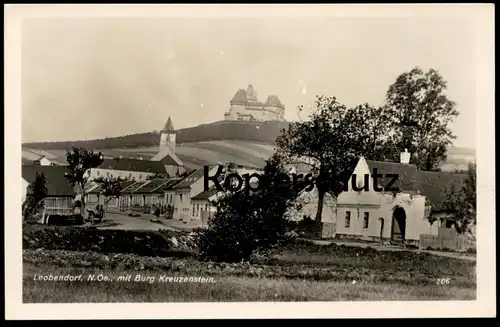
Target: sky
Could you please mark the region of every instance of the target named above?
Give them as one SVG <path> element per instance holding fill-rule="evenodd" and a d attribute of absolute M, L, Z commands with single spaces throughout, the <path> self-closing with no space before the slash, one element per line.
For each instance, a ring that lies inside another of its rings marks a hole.
<path fill-rule="evenodd" d="M 261 18 L 74 18 L 30 19 L 23 22 L 22 47 L 22 142 L 79 140 L 118 136 L 161 129 L 170 115 L 176 129 L 222 120 L 236 91 L 252 84 L 262 102 L 270 94 L 277 95 L 286 107 L 285 119 L 297 120 L 297 105 L 310 106 L 317 95 L 335 96 L 340 103 L 350 106 L 366 103 L 381 106 L 388 88 L 400 74 L 418 66 L 425 70 L 436 69 L 448 83 L 448 97 L 456 102 L 460 115 L 450 127 L 456 136 L 455 146 L 475 147 L 475 73 L 476 61 L 474 49 L 475 33 L 473 22 L 464 18 L 295 18 Z"/>

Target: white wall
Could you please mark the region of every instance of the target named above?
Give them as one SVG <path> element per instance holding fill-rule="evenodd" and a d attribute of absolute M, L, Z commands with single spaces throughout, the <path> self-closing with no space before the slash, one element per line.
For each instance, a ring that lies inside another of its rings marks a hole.
<path fill-rule="evenodd" d="M 51 161 L 44 157 L 40 159 L 40 165 L 45 166 L 49 166 L 51 165 Z"/>
<path fill-rule="evenodd" d="M 391 194 L 386 194 L 379 192 L 373 190 L 372 180 L 369 168 L 365 160 L 361 158 L 354 172 L 357 176 L 357 181 L 364 185 L 364 174 L 370 174 L 370 190 L 357 192 L 352 190 L 351 184 L 351 180 L 349 180 L 348 192 L 343 192 L 339 195 L 337 203 L 337 233 L 342 234 L 363 236 L 370 237 L 380 237 L 381 231 L 381 217 L 384 221 L 382 233 L 382 237 L 387 238 L 391 237 L 393 218 L 393 213 L 396 207 L 400 207 L 404 209 L 406 217 L 405 239 L 410 240 L 419 240 L 421 234 L 427 234 L 435 232 L 425 217 L 425 197 L 417 195 L 412 196 L 408 194 L 399 193 L 395 197 Z M 365 212 L 369 215 L 368 228 L 363 227 Z M 349 228 L 345 226 L 346 215 L 349 211 L 351 216 Z"/>

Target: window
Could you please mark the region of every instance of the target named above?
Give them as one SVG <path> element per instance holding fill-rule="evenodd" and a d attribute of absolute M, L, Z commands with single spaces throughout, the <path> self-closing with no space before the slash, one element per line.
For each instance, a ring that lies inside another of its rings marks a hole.
<path fill-rule="evenodd" d="M 180 194 L 180 200 L 182 203 L 182 194 Z"/>
<path fill-rule="evenodd" d="M 140 174 L 139 177 L 139 179 L 142 179 L 142 176 L 144 175 Z"/>
<path fill-rule="evenodd" d="M 193 203 L 193 209 L 192 216 L 195 216 L 195 206 Z"/>
<path fill-rule="evenodd" d="M 345 227 L 348 228 L 350 227 L 351 213 L 350 211 L 346 211 L 345 220 Z"/>
<path fill-rule="evenodd" d="M 364 215 L 363 228 L 368 228 L 369 224 L 369 212 L 364 212 Z"/>
<path fill-rule="evenodd" d="M 131 179 L 132 177 L 132 173 L 129 173 L 129 174 L 128 178 Z"/>
<path fill-rule="evenodd" d="M 97 176 L 100 176 L 100 171 L 98 169 L 96 172 Z"/>
<path fill-rule="evenodd" d="M 197 204 L 196 207 L 196 216 L 199 216 L 199 204 Z"/>

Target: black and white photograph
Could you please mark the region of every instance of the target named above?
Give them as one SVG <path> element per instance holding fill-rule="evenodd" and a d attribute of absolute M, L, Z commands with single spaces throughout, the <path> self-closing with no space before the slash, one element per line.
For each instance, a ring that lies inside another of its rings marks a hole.
<path fill-rule="evenodd" d="M 157 310 L 148 317 L 238 317 L 237 311 L 273 317 L 305 315 L 327 317 L 430 317 L 495 316 L 494 78 L 493 5 L 209 5 L 6 5 L 5 199 L 6 278 L 11 316 L 50 317 L 88 317 L 111 305 L 116 319 Z M 61 304 L 75 304 L 75 309 L 57 309 Z M 205 307 L 217 303 L 228 307 Z"/>

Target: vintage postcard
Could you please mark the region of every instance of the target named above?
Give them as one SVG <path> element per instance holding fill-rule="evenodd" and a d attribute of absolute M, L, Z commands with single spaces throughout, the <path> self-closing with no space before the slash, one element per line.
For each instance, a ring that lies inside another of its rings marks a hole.
<path fill-rule="evenodd" d="M 494 145 L 494 5 L 215 5 L 5 5 L 5 171 L 6 319 L 175 318 L 233 318 L 496 317 Z"/>

